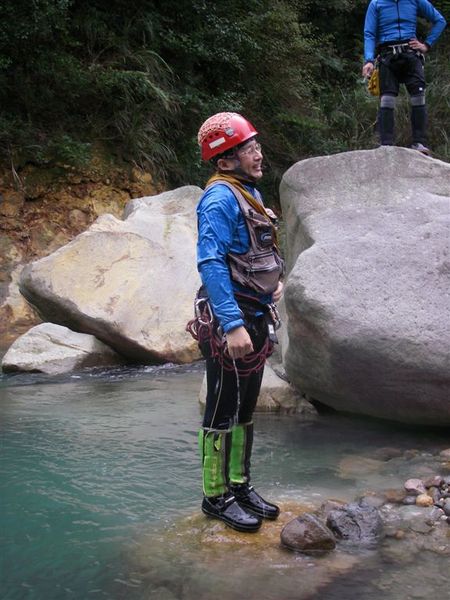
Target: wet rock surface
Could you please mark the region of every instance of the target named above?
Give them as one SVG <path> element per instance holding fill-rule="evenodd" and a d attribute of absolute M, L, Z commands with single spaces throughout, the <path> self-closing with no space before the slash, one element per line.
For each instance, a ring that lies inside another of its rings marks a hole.
<path fill-rule="evenodd" d="M 375 590 L 389 598 L 418 597 L 431 589 L 446 589 L 446 578 L 434 557 L 450 557 L 450 528 L 444 510 L 438 506 L 421 506 L 415 502 L 421 495 L 406 496 L 405 483 L 411 479 L 416 479 L 415 488 L 421 489 L 420 481 L 429 495 L 431 487 L 438 488 L 441 496 L 448 494 L 449 476 L 431 472 L 433 468 L 438 468 L 446 454 L 430 453 L 409 450 L 391 453 L 378 467 L 387 476 L 399 472 L 398 486 L 390 489 L 368 489 L 359 499 L 347 503 L 337 498 L 329 498 L 319 506 L 270 497 L 282 508 L 278 521 L 264 521 L 260 531 L 251 535 L 233 531 L 222 523 L 197 514 L 177 522 L 160 532 L 150 532 L 140 538 L 128 560 L 129 573 L 144 586 L 149 598 L 201 598 L 209 600 L 211 587 L 220 588 L 224 600 L 231 600 L 242 595 L 247 580 L 252 580 L 251 597 L 285 600 L 306 600 L 314 597 L 349 598 L 349 585 L 364 595 L 365 586 L 373 594 Z M 426 480 L 415 477 L 413 469 L 428 473 Z M 414 505 L 404 504 L 405 497 L 414 498 Z M 369 475 L 372 482 L 377 480 L 373 470 Z M 403 477 L 409 470 L 411 477 Z M 380 579 L 380 568 L 384 571 Z"/>
<path fill-rule="evenodd" d="M 425 486 L 422 480 L 414 478 L 413 478 L 406 481 L 404 486 L 406 491 L 410 494 L 419 496 L 417 495 L 425 494 L 426 490 Z"/>
<path fill-rule="evenodd" d="M 143 535 L 136 543 L 132 555 L 128 557 L 128 565 L 131 575 L 140 581 L 146 598 L 198 598 L 202 600 L 211 600 L 217 590 L 223 600 L 233 600 L 237 598 L 286 599 L 306 600 L 340 577 L 346 575 L 362 561 L 358 556 L 335 551 L 323 556 L 317 557 L 289 551 L 280 545 L 280 529 L 300 513 L 306 512 L 312 507 L 290 501 L 281 503 L 281 515 L 276 522 L 265 521 L 258 533 L 250 535 L 233 531 L 220 522 L 208 519 L 199 514 L 187 518 L 164 530 Z M 251 589 L 247 586 L 251 580 Z"/>
<path fill-rule="evenodd" d="M 447 456 L 447 449 L 434 454 L 412 451 L 384 453 L 385 461 L 378 461 L 378 469 L 380 476 L 397 470 L 401 472 L 413 469 L 427 474 L 427 478 L 411 477 L 399 483 L 398 488 L 384 490 L 378 489 L 367 490 L 357 501 L 348 503 L 335 499 L 329 499 L 317 510 L 312 514 L 304 514 L 295 519 L 284 528 L 281 534 L 281 542 L 293 550 L 308 553 L 309 538 L 318 541 L 326 539 L 325 531 L 334 536 L 337 548 L 354 550 L 359 547 L 370 548 L 386 547 L 386 540 L 401 540 L 405 543 L 441 554 L 450 553 L 450 528 L 448 528 L 450 507 L 450 493 L 449 476 L 431 473 L 433 468 L 438 469 L 445 465 L 441 460 Z M 341 460 L 339 472 L 342 478 L 348 478 L 348 466 L 353 465 L 350 471 L 355 475 L 357 471 L 356 466 L 362 469 L 367 458 L 363 456 L 345 457 Z M 372 482 L 376 481 L 377 475 L 373 461 L 372 470 L 367 474 Z M 332 546 L 328 547 L 324 541 L 324 550 L 330 550 Z"/>
<path fill-rule="evenodd" d="M 326 553 L 334 549 L 336 545 L 336 541 L 331 531 L 313 514 L 305 513 L 288 523 L 282 530 L 280 536 L 282 545 L 292 550 L 297 551 L 307 554 L 317 555 Z"/>
<path fill-rule="evenodd" d="M 375 543 L 381 534 L 382 528 L 382 521 L 377 508 L 364 504 L 351 503 L 340 508 L 336 508 L 329 513 L 327 517 L 327 525 L 337 538 L 353 543 L 364 545 L 371 545 Z"/>

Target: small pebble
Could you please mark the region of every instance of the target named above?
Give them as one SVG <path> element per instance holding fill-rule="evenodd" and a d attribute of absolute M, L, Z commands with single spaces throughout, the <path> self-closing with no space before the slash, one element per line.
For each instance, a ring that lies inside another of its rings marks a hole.
<path fill-rule="evenodd" d="M 416 503 L 416 496 L 406 496 L 403 500 L 403 504 L 408 505 L 415 505 Z"/>
<path fill-rule="evenodd" d="M 426 507 L 432 506 L 434 504 L 433 499 L 427 494 L 419 494 L 416 499 L 416 504 L 417 506 Z"/>
<path fill-rule="evenodd" d="M 410 479 L 409 479 L 405 482 L 404 487 L 409 494 L 414 494 L 418 495 L 420 494 L 424 494 L 426 491 L 424 484 L 422 480 L 417 478 L 412 478 Z"/>

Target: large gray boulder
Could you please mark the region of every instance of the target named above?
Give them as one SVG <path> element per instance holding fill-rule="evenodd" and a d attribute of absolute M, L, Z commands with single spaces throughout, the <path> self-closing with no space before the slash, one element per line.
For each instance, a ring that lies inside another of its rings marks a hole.
<path fill-rule="evenodd" d="M 36 326 L 15 340 L 3 358 L 2 367 L 4 372 L 40 372 L 53 375 L 65 373 L 88 367 L 109 366 L 123 364 L 125 360 L 110 348 L 98 340 L 92 335 L 74 332 L 65 327 L 51 323 L 44 323 Z"/>
<path fill-rule="evenodd" d="M 285 291 L 288 343 L 284 351 L 285 368 L 291 382 L 304 393 L 336 409 L 409 423 L 450 425 L 450 165 L 407 149 L 383 147 L 376 150 L 359 151 L 309 159 L 295 164 L 284 175 L 281 185 L 281 200 L 286 229 L 289 274 Z"/>
<path fill-rule="evenodd" d="M 190 362 L 199 356 L 197 344 L 184 329 L 193 312 L 193 301 L 199 282 L 196 266 L 196 205 L 201 194 L 201 188 L 187 186 L 170 192 L 131 201 L 125 210 L 124 221 L 108 214 L 100 216 L 89 229 L 55 252 L 25 267 L 20 277 L 20 291 L 37 310 L 44 319 L 96 337 L 129 359 L 141 362 Z"/>

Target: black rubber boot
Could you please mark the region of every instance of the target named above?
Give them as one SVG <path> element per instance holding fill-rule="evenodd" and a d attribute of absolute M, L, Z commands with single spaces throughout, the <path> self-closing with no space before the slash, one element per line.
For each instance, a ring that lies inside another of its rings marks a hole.
<path fill-rule="evenodd" d="M 277 506 L 264 500 L 254 489 L 250 484 L 250 460 L 252 452 L 253 438 L 253 424 L 250 423 L 234 425 L 231 431 L 231 443 L 229 473 L 229 487 L 231 492 L 235 495 L 236 499 L 240 505 L 254 514 L 260 517 L 268 519 L 276 519 L 280 511 Z"/>
<path fill-rule="evenodd" d="M 253 487 L 248 484 L 247 483 L 230 486 L 230 490 L 235 496 L 237 501 L 240 505 L 254 514 L 262 518 L 274 520 L 279 516 L 280 511 L 279 507 L 265 500 L 255 491 Z"/>
<path fill-rule="evenodd" d="M 220 520 L 230 527 L 238 531 L 245 532 L 256 532 L 261 526 L 261 519 L 245 510 L 236 500 L 233 494 L 229 493 L 222 496 L 216 497 L 204 497 L 202 504 L 202 512 L 209 516 Z"/>
<path fill-rule="evenodd" d="M 426 150 L 427 140 L 427 111 L 425 105 L 421 105 L 417 106 L 412 106 L 411 112 L 411 116 L 412 136 L 413 145 L 420 146 L 424 147 Z"/>

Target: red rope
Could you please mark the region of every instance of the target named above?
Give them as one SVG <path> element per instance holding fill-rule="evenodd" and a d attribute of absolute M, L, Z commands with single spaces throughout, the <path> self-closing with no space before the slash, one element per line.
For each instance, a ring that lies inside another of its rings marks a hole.
<path fill-rule="evenodd" d="M 235 363 L 229 354 L 224 336 L 220 336 L 217 329 L 217 325 L 212 316 L 207 302 L 204 302 L 196 317 L 188 322 L 186 329 L 199 344 L 209 343 L 211 351 L 211 358 L 218 360 L 225 371 L 235 371 Z M 237 369 L 240 377 L 247 377 L 253 373 L 260 371 L 263 367 L 267 358 L 273 353 L 273 344 L 268 337 L 267 337 L 261 349 L 257 352 L 250 353 L 239 360 L 240 364 Z"/>

